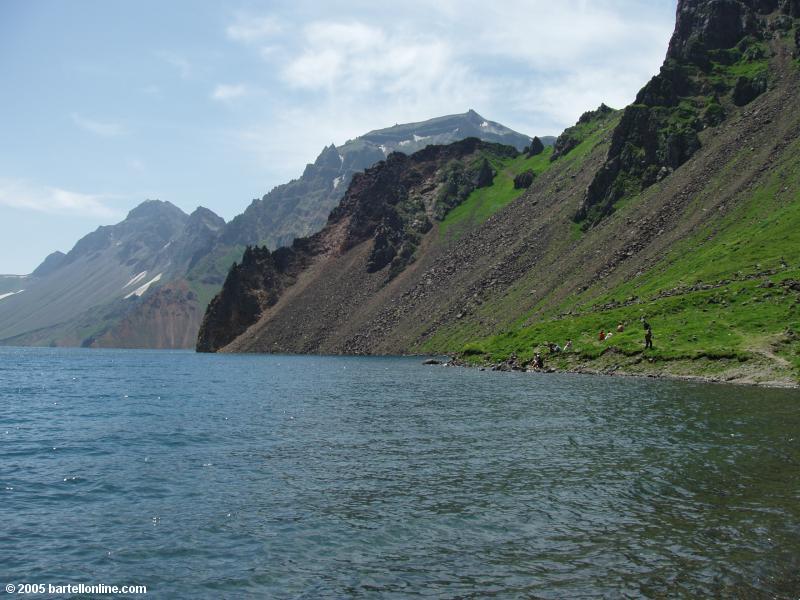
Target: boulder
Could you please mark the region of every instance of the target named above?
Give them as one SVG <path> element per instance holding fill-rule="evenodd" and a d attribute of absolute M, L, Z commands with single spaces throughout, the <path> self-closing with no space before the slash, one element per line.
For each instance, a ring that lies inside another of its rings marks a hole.
<path fill-rule="evenodd" d="M 491 167 L 487 159 L 484 158 L 479 171 L 475 178 L 474 183 L 475 187 L 478 188 L 488 187 L 492 185 L 495 174 L 494 170 Z"/>
<path fill-rule="evenodd" d="M 756 98 L 767 90 L 768 83 L 766 73 L 761 73 L 752 78 L 742 77 L 738 79 L 733 91 L 732 96 L 734 103 L 738 106 L 743 106 L 750 103 Z"/>
<path fill-rule="evenodd" d="M 541 154 L 544 150 L 544 145 L 539 137 L 534 137 L 532 140 L 530 145 L 527 150 L 527 157 L 530 158 L 537 155 Z"/>
<path fill-rule="evenodd" d="M 795 57 L 800 57 L 800 27 L 798 27 L 795 31 L 795 44 L 796 48 L 794 53 Z"/>
<path fill-rule="evenodd" d="M 525 189 L 529 188 L 532 184 L 535 178 L 535 174 L 532 170 L 528 170 L 516 176 L 514 180 L 514 189 Z"/>

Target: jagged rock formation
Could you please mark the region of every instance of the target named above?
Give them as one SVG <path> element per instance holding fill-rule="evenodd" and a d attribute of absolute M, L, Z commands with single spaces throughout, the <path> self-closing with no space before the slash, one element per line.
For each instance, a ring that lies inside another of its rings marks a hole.
<path fill-rule="evenodd" d="M 354 174 L 380 161 L 394 150 L 410 153 L 431 144 L 450 142 L 472 136 L 523 146 L 528 138 L 472 112 L 373 131 L 340 146 L 328 145 L 298 179 L 277 188 L 252 204 L 229 224 L 209 210 L 201 207 L 188 216 L 169 203 L 147 202 L 132 210 L 126 219 L 118 225 L 103 227 L 81 239 L 69 254 L 54 252 L 20 285 L 20 279 L 8 278 L 8 291 L 0 284 L 0 343 L 102 346 L 192 347 L 207 303 L 222 286 L 231 263 L 239 260 L 246 245 L 266 244 L 273 247 L 318 231 L 347 188 Z M 392 261 L 397 243 L 390 226 L 384 230 L 384 257 Z M 146 290 L 130 295 L 147 283 Z M 126 282 L 135 279 L 137 284 L 126 287 Z M 489 177 L 485 171 L 479 175 L 485 180 Z"/>
<path fill-rule="evenodd" d="M 525 149 L 526 155 L 530 157 L 536 156 L 540 154 L 544 151 L 545 147 L 543 143 L 539 137 L 534 137 L 531 141 L 530 146 Z"/>
<path fill-rule="evenodd" d="M 355 176 L 344 198 L 331 213 L 324 229 L 310 238 L 296 239 L 291 247 L 281 248 L 272 253 L 266 248 L 248 248 L 241 264 L 232 268 L 220 294 L 211 302 L 200 331 L 197 347 L 198 351 L 215 351 L 225 346 L 257 322 L 267 310 L 303 288 L 303 282 L 314 275 L 335 272 L 342 258 L 358 251 L 362 258 L 358 276 L 371 282 L 365 285 L 377 291 L 402 272 L 413 261 L 422 239 L 432 228 L 432 222 L 442 218 L 450 208 L 478 187 L 491 185 L 493 174 L 487 156 L 513 157 L 518 153 L 514 148 L 483 142 L 473 137 L 445 146 L 430 146 L 410 156 L 396 152 L 377 165 Z"/>
<path fill-rule="evenodd" d="M 419 235 L 413 259 L 391 277 L 391 262 L 372 272 L 367 267 L 379 242 L 383 219 L 371 218 L 369 232 L 354 245 L 344 246 L 352 211 L 324 233 L 326 241 L 272 306 L 262 307 L 260 317 L 220 350 L 255 352 L 369 353 L 452 352 L 494 360 L 506 359 L 510 352 L 530 353 L 534 345 L 570 336 L 597 356 L 605 352 L 609 371 L 625 360 L 652 374 L 684 360 L 727 359 L 728 378 L 737 378 L 742 365 L 750 365 L 750 380 L 786 373 L 797 364 L 798 335 L 796 282 L 800 277 L 800 214 L 798 210 L 800 155 L 800 77 L 791 30 L 770 26 L 793 11 L 791 3 L 778 3 L 771 13 L 769 3 L 740 3 L 756 17 L 761 39 L 726 48 L 708 49 L 732 38 L 709 31 L 707 23 L 715 23 L 718 0 L 683 0 L 680 8 L 695 25 L 678 31 L 674 45 L 675 56 L 703 62 L 695 44 L 705 44 L 711 70 L 668 60 L 660 75 L 642 90 L 636 104 L 622 112 L 603 109 L 589 113 L 561 140 L 555 161 L 532 159 L 538 172 L 529 189 L 503 208 L 453 235 L 426 202 L 431 229 Z M 637 348 L 597 347 L 596 332 L 623 318 L 637 320 L 645 313 L 656 325 L 657 344 L 685 344 L 687 354 L 665 350 L 665 362 L 652 364 Z M 574 224 L 575 209 L 606 173 L 606 191 L 625 175 L 626 203 L 618 203 L 583 232 Z M 421 191 L 436 183 L 457 201 L 446 214 L 452 216 L 468 205 L 479 216 L 481 189 L 460 197 L 460 186 L 469 180 L 457 166 L 444 164 Z M 769 88 L 743 107 L 736 106 L 732 96 L 738 78 L 766 71 Z M 359 202 L 378 215 L 395 195 L 372 193 L 362 187 Z M 515 166 L 517 176 L 530 167 L 515 158 L 497 171 Z M 702 107 L 698 97 L 682 95 L 697 89 L 706 94 Z M 747 18 L 737 31 L 752 31 Z M 608 163 L 617 158 L 619 168 L 611 173 Z M 703 343 L 717 335 L 718 347 Z M 643 189 L 642 176 L 654 182 Z"/>
<path fill-rule="evenodd" d="M 274 189 L 259 200 L 254 200 L 243 214 L 233 219 L 223 236 L 224 243 L 235 245 L 266 245 L 271 248 L 290 245 L 295 238 L 309 236 L 323 227 L 330 212 L 344 195 L 353 175 L 385 159 L 393 152 L 411 154 L 429 145 L 443 145 L 470 137 L 513 146 L 521 151 L 531 139 L 500 124 L 486 119 L 472 109 L 465 113 L 440 117 L 417 123 L 403 124 L 384 129 L 372 131 L 337 147 L 333 144 L 324 148 L 314 163 L 308 165 L 300 178 Z"/>
<path fill-rule="evenodd" d="M 606 162 L 588 188 L 574 219 L 589 228 L 612 211 L 616 202 L 622 198 L 636 193 L 669 175 L 697 152 L 701 145 L 699 134 L 706 127 L 717 126 L 724 120 L 727 104 L 746 105 L 765 92 L 768 86 L 768 55 L 771 51 L 766 43 L 773 35 L 774 25 L 788 19 L 796 12 L 796 2 L 777 0 L 719 0 L 715 1 L 679 0 L 676 26 L 662 70 L 639 93 L 634 104 L 626 108 L 614 133 Z M 569 139 L 562 140 L 556 142 L 556 158 L 569 148 Z"/>

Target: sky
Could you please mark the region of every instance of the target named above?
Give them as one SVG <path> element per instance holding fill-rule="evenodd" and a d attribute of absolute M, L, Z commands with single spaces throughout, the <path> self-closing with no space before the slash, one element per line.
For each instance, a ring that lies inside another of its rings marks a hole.
<path fill-rule="evenodd" d="M 472 110 L 527 135 L 555 135 L 602 102 L 618 109 L 628 104 L 661 64 L 674 23 L 676 0 L 405 0 L 401 2 L 362 1 L 128 0 L 1 0 L 0 11 L 0 274 L 27 274 L 54 250 L 68 251 L 79 238 L 100 226 L 121 221 L 130 209 L 147 199 L 168 200 L 189 213 L 201 204 L 228 220 L 275 186 L 297 177 L 327 143 L 341 144 L 370 130 Z"/>

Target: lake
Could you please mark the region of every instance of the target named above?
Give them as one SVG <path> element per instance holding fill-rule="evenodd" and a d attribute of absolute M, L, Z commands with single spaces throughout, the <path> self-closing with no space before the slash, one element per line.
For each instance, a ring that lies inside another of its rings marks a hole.
<path fill-rule="evenodd" d="M 751 597 L 797 598 L 800 585 L 800 392 L 629 378 L 485 372 L 467 369 L 424 366 L 415 358 L 308 357 L 196 354 L 192 352 L 0 348 L 0 583 L 147 585 L 149 598 L 432 598 Z"/>

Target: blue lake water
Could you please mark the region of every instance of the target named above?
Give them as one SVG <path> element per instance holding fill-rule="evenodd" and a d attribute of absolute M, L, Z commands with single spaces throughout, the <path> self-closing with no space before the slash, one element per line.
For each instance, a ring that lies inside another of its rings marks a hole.
<path fill-rule="evenodd" d="M 496 373 L 421 365 L 420 359 L 201 355 L 183 352 L 0 348 L 0 583 L 142 584 L 153 598 L 436 598 L 799 597 L 800 577 L 800 393 L 792 391 L 620 378 Z"/>

